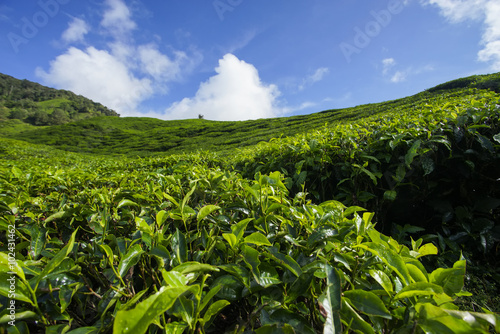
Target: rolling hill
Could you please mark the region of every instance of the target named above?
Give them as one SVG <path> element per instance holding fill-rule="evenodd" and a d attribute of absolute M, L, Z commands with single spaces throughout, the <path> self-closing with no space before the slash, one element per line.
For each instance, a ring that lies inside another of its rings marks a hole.
<path fill-rule="evenodd" d="M 15 305 L 18 332 L 119 333 L 151 332 L 192 333 L 500 333 L 500 132 L 500 74 L 457 79 L 403 99 L 295 117 L 239 122 L 215 122 L 204 120 L 163 121 L 146 118 L 98 117 L 54 126 L 12 125 L 12 120 L 1 123 L 5 130 L 0 138 L 0 231 L 0 275 L 4 282 L 15 279 L 15 285 L 4 284 L 0 292 L 0 305 Z M 0 318 L 0 329 L 11 321 L 6 310 Z"/>
<path fill-rule="evenodd" d="M 26 80 L 20 80 L 4 74 L 0 74 L 0 122 L 6 123 L 10 123 L 10 128 L 15 127 L 22 129 L 26 128 L 26 124 L 41 126 L 57 125 L 98 116 L 119 116 L 116 112 L 100 104 L 66 90 L 60 90 L 51 88 Z"/>
<path fill-rule="evenodd" d="M 31 127 L 8 124 L 4 122 L 4 136 L 34 143 L 41 143 L 69 151 L 102 154 L 123 154 L 144 156 L 148 155 L 192 152 L 199 150 L 208 150 L 222 152 L 230 152 L 237 148 L 252 146 L 262 141 L 266 141 L 283 136 L 291 136 L 316 129 L 359 120 L 371 117 L 381 117 L 385 114 L 404 114 L 411 113 L 426 105 L 446 101 L 466 101 L 472 99 L 482 90 L 500 92 L 500 74 L 476 76 L 459 79 L 440 85 L 410 97 L 379 103 L 370 104 L 344 109 L 328 110 L 308 115 L 236 122 L 224 122 L 199 119 L 169 121 L 147 118 L 94 117 L 64 124 L 45 127 Z"/>

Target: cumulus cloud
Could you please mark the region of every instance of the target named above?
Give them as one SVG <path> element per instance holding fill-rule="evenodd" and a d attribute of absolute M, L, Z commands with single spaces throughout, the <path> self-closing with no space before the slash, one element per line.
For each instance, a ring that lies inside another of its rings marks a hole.
<path fill-rule="evenodd" d="M 62 40 L 67 43 L 82 42 L 85 36 L 89 31 L 90 28 L 87 23 L 83 20 L 75 17 L 69 24 L 68 29 L 63 32 L 62 36 Z"/>
<path fill-rule="evenodd" d="M 497 0 L 421 0 L 423 4 L 432 5 L 437 6 L 440 10 L 442 15 L 452 22 L 457 23 L 467 20 L 482 20 L 485 28 L 481 41 L 483 49 L 478 52 L 478 60 L 485 62 L 490 62 L 492 69 L 496 71 L 500 70 L 500 2 Z"/>
<path fill-rule="evenodd" d="M 206 119 L 217 120 L 243 120 L 275 117 L 280 115 L 281 111 L 277 106 L 277 99 L 280 93 L 276 85 L 267 85 L 261 81 L 257 70 L 254 66 L 243 61 L 231 54 L 227 54 L 219 61 L 219 65 L 215 70 L 216 74 L 201 84 L 195 96 L 191 98 L 187 98 L 175 103 L 166 110 L 165 118 L 171 119 L 195 118 L 201 113 Z"/>
<path fill-rule="evenodd" d="M 184 61 L 188 59 L 186 53 L 177 50 L 174 55 L 176 59 L 172 59 L 160 52 L 157 45 L 153 44 L 139 46 L 138 51 L 139 58 L 141 67 L 143 71 L 154 78 L 159 81 L 172 80 L 178 78 L 181 72 L 181 66 Z"/>
<path fill-rule="evenodd" d="M 57 87 L 63 87 L 74 92 L 94 99 L 113 109 L 126 114 L 134 110 L 142 100 L 153 93 L 152 81 L 146 78 L 140 79 L 135 77 L 128 67 L 107 51 L 89 47 L 85 51 L 72 47 L 50 63 L 50 70 L 47 72 L 38 67 L 36 73 L 39 77 Z"/>
<path fill-rule="evenodd" d="M 195 52 L 187 53 L 182 51 L 172 50 L 171 55 L 162 52 L 156 43 L 139 44 L 135 42 L 131 33 L 136 27 L 129 9 L 122 0 L 106 0 L 106 9 L 100 24 L 103 29 L 98 32 L 106 37 L 112 37 L 105 47 L 100 49 L 93 46 L 82 49 L 71 47 L 50 62 L 48 71 L 37 67 L 36 73 L 46 84 L 59 88 L 67 89 L 101 103 L 115 110 L 123 116 L 137 115 L 137 110 L 141 103 L 157 93 L 166 93 L 168 84 L 181 78 L 192 70 L 201 60 L 201 56 Z M 63 34 L 63 40 L 70 42 L 81 41 L 91 28 L 82 20 L 75 18 Z"/>
<path fill-rule="evenodd" d="M 132 20 L 131 16 L 131 12 L 125 3 L 121 0 L 106 0 L 106 4 L 108 8 L 104 14 L 101 23 L 102 26 L 108 29 L 112 34 L 117 35 L 121 35 L 128 32 L 133 31 L 136 27 L 136 23 Z"/>

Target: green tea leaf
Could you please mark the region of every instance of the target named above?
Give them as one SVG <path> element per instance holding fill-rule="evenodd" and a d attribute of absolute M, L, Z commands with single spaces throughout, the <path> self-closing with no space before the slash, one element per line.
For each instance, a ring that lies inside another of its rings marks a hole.
<path fill-rule="evenodd" d="M 184 320 L 188 324 L 190 328 L 193 328 L 197 319 L 194 318 L 195 312 L 194 301 L 185 297 L 186 296 L 180 296 L 175 302 L 173 307 L 171 311 L 173 315 Z"/>
<path fill-rule="evenodd" d="M 135 221 L 137 230 L 147 234 L 147 235 L 152 236 L 154 235 L 154 232 L 153 227 L 148 224 L 145 219 L 139 217 L 135 217 Z"/>
<path fill-rule="evenodd" d="M 122 199 L 117 206 L 117 209 L 121 209 L 120 208 L 129 206 L 135 207 L 139 207 L 139 204 L 128 199 Z"/>
<path fill-rule="evenodd" d="M 379 257 L 383 262 L 391 268 L 404 280 L 406 284 L 409 284 L 411 278 L 409 274 L 408 270 L 401 256 L 391 249 L 384 247 L 384 245 L 371 242 L 367 242 L 360 245 L 354 246 L 365 249 L 373 253 Z"/>
<path fill-rule="evenodd" d="M 60 218 L 63 218 L 66 214 L 66 212 L 65 211 L 62 211 L 55 213 L 45 219 L 45 223 L 48 223 Z"/>
<path fill-rule="evenodd" d="M 59 266 L 72 250 L 74 245 L 76 234 L 78 231 L 78 227 L 72 234 L 66 246 L 57 253 L 47 264 L 43 270 L 38 276 L 35 281 L 35 286 L 34 290 L 36 291 L 39 284 L 42 279 L 43 279 L 55 269 Z"/>
<path fill-rule="evenodd" d="M 72 299 L 74 295 L 78 290 L 84 286 L 83 283 L 79 283 L 72 286 L 65 285 L 60 288 L 59 294 L 59 298 L 61 306 L 61 313 L 64 313 L 67 308 L 71 302 Z"/>
<path fill-rule="evenodd" d="M 436 246 L 435 245 L 431 243 L 427 243 L 420 247 L 418 250 L 419 256 L 418 254 L 417 258 L 428 255 L 436 255 L 438 254 L 438 250 Z"/>
<path fill-rule="evenodd" d="M 418 154 L 418 149 L 419 149 L 421 144 L 421 140 L 416 140 L 408 151 L 405 156 L 405 162 L 408 167 L 411 165 L 414 159 Z"/>
<path fill-rule="evenodd" d="M 233 233 L 236 237 L 236 242 L 239 242 L 243 235 L 249 222 L 250 222 L 255 219 L 253 218 L 247 218 L 232 226 L 231 225 L 231 229 Z"/>
<path fill-rule="evenodd" d="M 181 233 L 176 227 L 176 232 L 173 234 L 171 244 L 172 249 L 176 257 L 177 261 L 181 264 L 186 261 L 187 261 L 188 257 L 188 250 L 187 246 L 186 239 L 183 233 Z"/>
<path fill-rule="evenodd" d="M 465 321 L 459 318 L 451 316 L 443 309 L 426 302 L 425 304 L 417 304 L 415 307 L 418 313 L 418 324 L 425 332 L 429 333 L 452 334 L 465 334 L 476 333 L 478 332 Z"/>
<path fill-rule="evenodd" d="M 280 253 L 276 247 L 268 247 L 267 249 L 273 260 L 274 260 L 280 265 L 286 268 L 292 272 L 296 277 L 298 277 L 302 275 L 302 270 L 299 264 L 292 258 L 288 255 L 287 255 Z"/>
<path fill-rule="evenodd" d="M 395 297 L 397 299 L 409 298 L 419 296 L 432 296 L 443 293 L 444 291 L 442 287 L 438 285 L 432 283 L 424 282 L 417 282 L 408 285 L 401 290 Z"/>
<path fill-rule="evenodd" d="M 389 277 L 384 271 L 380 270 L 369 270 L 370 275 L 377 283 L 381 285 L 384 290 L 385 290 L 390 296 L 393 291 L 393 287 L 391 279 Z"/>
<path fill-rule="evenodd" d="M 342 298 L 341 317 L 342 322 L 350 326 L 351 328 L 359 331 L 359 333 L 368 334 L 375 334 L 373 327 L 360 316 L 352 307 L 346 300 L 346 298 Z"/>
<path fill-rule="evenodd" d="M 110 265 L 113 266 L 114 260 L 114 256 L 113 252 L 109 246 L 104 244 L 98 246 L 105 252 L 105 253 L 108 259 Z"/>
<path fill-rule="evenodd" d="M 500 133 L 499 133 L 495 135 L 494 134 L 493 138 L 496 142 L 500 143 Z"/>
<path fill-rule="evenodd" d="M 225 240 L 229 243 L 230 247 L 234 249 L 237 243 L 237 237 L 232 233 L 223 233 L 222 235 Z"/>
<path fill-rule="evenodd" d="M 428 278 L 427 273 L 422 272 L 422 270 L 418 267 L 415 265 L 411 263 L 407 263 L 407 267 L 410 274 L 412 278 L 415 282 L 428 282 Z"/>
<path fill-rule="evenodd" d="M 397 196 L 397 192 L 394 190 L 388 190 L 386 191 L 385 191 L 383 196 L 384 200 L 393 201 L 395 200 Z"/>
<path fill-rule="evenodd" d="M 173 322 L 171 323 L 167 323 L 165 326 L 165 334 L 183 334 L 185 330 L 188 326 L 188 324 L 184 322 Z"/>
<path fill-rule="evenodd" d="M 134 334 L 141 334 L 146 332 L 150 324 L 160 315 L 172 307 L 179 296 L 189 290 L 189 287 L 161 287 L 159 291 L 145 300 L 141 302 L 134 308 L 130 310 L 121 310 L 117 312 L 113 325 L 113 334 L 125 334 L 129 333 Z"/>
<path fill-rule="evenodd" d="M 219 271 L 219 269 L 215 266 L 209 265 L 211 264 L 202 263 L 194 261 L 189 261 L 181 264 L 173 268 L 173 270 L 177 271 L 185 275 L 191 273 L 201 273 L 213 271 Z"/>
<path fill-rule="evenodd" d="M 23 269 L 22 270 L 23 262 L 15 259 L 15 254 L 4 252 L 0 252 L 0 273 L 4 273 L 13 272 L 24 281 L 26 281 L 25 275 Z M 9 262 L 9 257 L 13 257 L 10 260 L 14 260 Z"/>
<path fill-rule="evenodd" d="M 214 317 L 220 313 L 220 311 L 230 304 L 230 302 L 225 300 L 219 300 L 212 304 L 211 304 L 205 313 L 203 317 L 203 322 L 204 324 L 208 324 L 212 319 Z"/>
<path fill-rule="evenodd" d="M 5 296 L 9 300 L 17 300 L 29 303 L 29 304 L 34 305 L 31 299 L 31 294 L 27 286 L 14 275 L 12 275 L 5 273 L 0 273 L 0 295 Z M 6 304 L 2 307 L 8 307 Z"/>
<path fill-rule="evenodd" d="M 95 327 L 82 327 L 75 329 L 68 332 L 65 334 L 95 334 L 99 333 L 99 329 Z"/>
<path fill-rule="evenodd" d="M 117 269 L 120 276 L 123 277 L 131 267 L 135 266 L 139 261 L 141 257 L 141 256 L 144 252 L 139 244 L 136 244 L 132 246 L 122 258 L 119 263 Z"/>
<path fill-rule="evenodd" d="M 379 297 L 372 292 L 363 290 L 354 290 L 344 291 L 344 296 L 349 300 L 356 309 L 368 315 L 376 316 L 381 317 L 387 319 L 392 319 L 391 313 L 388 310 L 385 305 Z"/>
<path fill-rule="evenodd" d="M 214 205 L 207 205 L 202 208 L 199 211 L 197 215 L 197 220 L 198 222 L 202 220 L 210 214 L 217 210 L 221 209 L 221 207 Z"/>
<path fill-rule="evenodd" d="M 261 274 L 260 273 L 259 266 L 261 262 L 260 263 L 259 256 L 259 252 L 256 250 L 248 246 L 244 246 L 243 249 L 244 261 L 249 267 L 255 279 L 259 285 L 261 284 L 260 279 Z"/>
<path fill-rule="evenodd" d="M 167 284 L 173 287 L 182 287 L 187 285 L 189 281 L 186 277 L 186 276 L 176 271 L 168 271 L 168 272 L 164 269 L 162 269 L 161 272 L 163 278 Z"/>
<path fill-rule="evenodd" d="M 215 295 L 219 292 L 222 287 L 221 285 L 217 285 L 213 287 L 212 287 L 208 293 L 204 296 L 200 306 L 199 305 L 199 310 L 202 311 L 203 311 Z"/>
<path fill-rule="evenodd" d="M 244 238 L 244 242 L 246 243 L 250 243 L 254 244 L 258 246 L 272 246 L 272 245 L 269 241 L 263 234 L 259 232 L 256 232 Z"/>
<path fill-rule="evenodd" d="M 43 227 L 39 228 L 35 226 L 32 230 L 30 252 L 31 257 L 35 260 L 38 258 L 44 247 L 45 246 L 47 230 Z"/>
<path fill-rule="evenodd" d="M 429 276 L 429 282 L 436 284 L 443 287 L 445 293 L 451 296 L 461 292 L 464 285 L 464 281 L 466 262 L 465 260 L 460 260 L 454 263 L 453 268 L 446 269 L 442 268 L 439 268 L 433 271 Z"/>
<path fill-rule="evenodd" d="M 167 212 L 164 210 L 160 210 L 156 215 L 156 223 L 158 227 L 161 227 L 164 223 L 168 217 L 169 216 Z"/>
<path fill-rule="evenodd" d="M 326 319 L 323 333 L 341 333 L 342 331 L 340 318 L 341 300 L 341 292 L 340 277 L 336 269 L 327 264 L 322 264 L 322 268 L 326 275 L 327 281 L 327 285 L 325 290 L 318 300 L 318 301 Z"/>

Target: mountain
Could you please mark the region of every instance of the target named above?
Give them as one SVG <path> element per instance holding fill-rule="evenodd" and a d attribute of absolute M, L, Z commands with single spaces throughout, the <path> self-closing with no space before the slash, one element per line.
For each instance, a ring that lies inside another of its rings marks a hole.
<path fill-rule="evenodd" d="M 116 154 L 143 155 L 181 153 L 204 150 L 231 152 L 237 148 L 249 146 L 281 136 L 291 136 L 321 128 L 387 113 L 405 114 L 412 110 L 434 103 L 444 103 L 459 98 L 463 99 L 472 98 L 476 91 L 484 89 L 500 92 L 500 73 L 488 75 L 473 76 L 448 82 L 409 97 L 386 102 L 363 105 L 351 108 L 328 110 L 308 115 L 234 122 L 226 122 L 198 119 L 167 121 L 150 118 L 91 117 L 102 114 L 107 115 L 117 115 L 113 111 L 66 91 L 55 90 L 25 81 L 3 79 L 3 86 L 0 90 L 3 97 L 9 96 L 11 102 L 16 95 L 18 107 L 10 110 L 20 110 L 19 105 L 24 101 L 29 101 L 33 106 L 56 105 L 56 101 L 73 101 L 60 105 L 82 108 L 82 112 L 72 112 L 73 120 L 82 117 L 86 119 L 45 127 L 18 127 L 6 125 L 3 132 L 4 136 L 29 142 L 47 144 L 64 150 L 102 154 Z M 11 93 L 5 93 L 7 82 L 17 83 Z"/>
<path fill-rule="evenodd" d="M 20 80 L 4 74 L 0 74 L 0 121 L 13 120 L 19 120 L 9 123 L 19 125 L 23 123 L 39 126 L 57 125 L 90 118 L 98 116 L 120 116 L 116 112 L 102 105 L 84 97 L 65 90 L 59 90 L 51 88 L 26 80 Z"/>

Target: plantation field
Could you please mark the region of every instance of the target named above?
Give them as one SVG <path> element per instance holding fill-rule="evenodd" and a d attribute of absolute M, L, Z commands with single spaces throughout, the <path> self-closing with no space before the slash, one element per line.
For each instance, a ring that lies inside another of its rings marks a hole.
<path fill-rule="evenodd" d="M 221 123 L 204 120 L 165 122 L 149 119 L 96 118 L 63 125 L 10 132 L 9 138 L 0 138 L 0 231 L 0 299 L 0 326 L 8 333 L 438 333 L 500 333 L 500 278 L 497 261 L 500 244 L 500 100 L 497 75 L 457 80 L 405 99 L 298 117 L 259 121 Z M 180 138 L 175 147 L 161 149 L 166 134 Z"/>
<path fill-rule="evenodd" d="M 236 122 L 223 122 L 198 119 L 190 120 L 165 121 L 149 118 L 135 118 L 97 117 L 65 124 L 47 127 L 32 126 L 28 128 L 19 126 L 13 129 L 7 124 L 0 124 L 8 137 L 35 143 L 48 145 L 65 150 L 110 155 L 142 156 L 192 152 L 200 150 L 223 152 L 232 155 L 233 151 L 242 147 L 252 146 L 263 141 L 267 142 L 274 138 L 292 136 L 327 126 L 328 127 L 355 122 L 370 117 L 381 120 L 386 114 L 399 115 L 406 115 L 427 105 L 444 105 L 448 101 L 473 99 L 477 88 L 488 89 L 500 94 L 500 73 L 486 76 L 474 76 L 452 81 L 407 98 L 337 110 L 329 110 L 308 115 Z M 54 102 L 49 101 L 44 103 L 50 105 Z"/>

